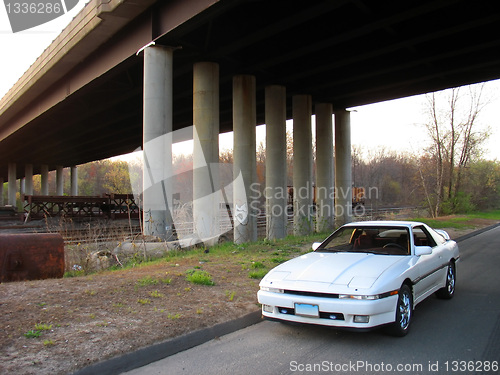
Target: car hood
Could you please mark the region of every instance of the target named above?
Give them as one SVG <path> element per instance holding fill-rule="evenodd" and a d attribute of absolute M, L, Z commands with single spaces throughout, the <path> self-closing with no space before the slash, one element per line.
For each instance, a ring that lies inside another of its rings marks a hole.
<path fill-rule="evenodd" d="M 406 257 L 400 256 L 381 255 L 366 253 L 329 253 L 316 252 L 307 254 L 284 263 L 274 269 L 264 279 L 272 284 L 283 286 L 287 284 L 291 287 L 298 282 L 302 283 L 317 283 L 349 286 L 353 288 L 370 288 L 373 284 L 385 271 L 399 262 L 404 262 Z"/>

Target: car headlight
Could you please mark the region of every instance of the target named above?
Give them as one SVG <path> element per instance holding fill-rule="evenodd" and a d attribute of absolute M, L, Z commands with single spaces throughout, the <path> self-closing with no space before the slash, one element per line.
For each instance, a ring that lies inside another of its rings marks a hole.
<path fill-rule="evenodd" d="M 357 295 L 341 294 L 339 295 L 339 299 L 344 299 L 365 300 L 375 300 L 385 298 L 393 295 L 397 295 L 398 294 L 398 290 L 393 291 L 380 294 L 374 295 Z"/>
<path fill-rule="evenodd" d="M 284 293 L 284 290 L 282 289 L 272 287 L 268 287 L 262 286 L 261 285 L 260 290 L 273 293 Z"/>

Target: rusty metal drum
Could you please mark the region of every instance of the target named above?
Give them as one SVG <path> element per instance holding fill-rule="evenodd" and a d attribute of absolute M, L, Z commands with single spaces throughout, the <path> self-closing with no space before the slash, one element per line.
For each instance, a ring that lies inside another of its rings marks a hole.
<path fill-rule="evenodd" d="M 28 280 L 34 280 L 63 277 L 65 265 L 64 258 L 64 242 L 61 234 L 47 233 L 34 233 L 32 234 L 0 234 L 0 282 Z"/>

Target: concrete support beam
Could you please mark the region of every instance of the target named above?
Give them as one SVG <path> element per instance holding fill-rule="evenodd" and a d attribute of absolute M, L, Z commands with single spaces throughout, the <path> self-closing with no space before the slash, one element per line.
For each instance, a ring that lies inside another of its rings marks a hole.
<path fill-rule="evenodd" d="M 78 171 L 77 166 L 73 166 L 72 165 L 70 174 L 71 178 L 71 184 L 70 182 L 71 188 L 71 196 L 78 196 Z"/>
<path fill-rule="evenodd" d="M 149 46 L 144 51 L 144 77 L 143 118 L 143 150 L 144 154 L 143 183 L 143 189 L 144 231 L 146 235 L 154 235 L 166 240 L 172 240 L 173 222 L 170 209 L 172 202 L 172 141 L 173 97 L 173 49 L 160 46 Z"/>
<path fill-rule="evenodd" d="M 335 112 L 335 199 L 335 226 L 339 226 L 352 221 L 352 182 L 351 159 L 351 142 L 350 119 L 350 112 L 344 110 Z"/>
<path fill-rule="evenodd" d="M 213 237 L 220 233 L 220 226 L 219 222 L 221 194 L 217 164 L 219 160 L 219 144 L 218 140 L 219 132 L 219 67 L 217 63 L 207 62 L 200 62 L 193 65 L 193 119 L 194 131 L 193 138 L 194 142 L 193 155 L 193 208 L 194 230 L 201 240 Z"/>
<path fill-rule="evenodd" d="M 233 125 L 234 137 L 233 166 L 233 176 L 235 180 L 233 187 L 233 195 L 234 235 L 234 242 L 238 244 L 257 240 L 257 213 L 255 212 L 256 206 L 252 200 L 251 185 L 257 180 L 256 175 L 256 81 L 254 76 L 246 75 L 241 75 L 233 77 Z M 240 174 L 243 180 L 243 186 L 238 182 Z"/>
<path fill-rule="evenodd" d="M 33 195 L 33 165 L 31 164 L 26 164 L 25 167 L 25 194 L 28 195 Z"/>
<path fill-rule="evenodd" d="M 266 134 L 266 187 L 265 191 L 266 203 L 266 238 L 271 239 L 277 239 L 286 237 L 287 233 L 287 182 L 286 137 L 286 87 L 277 85 L 272 85 L 265 88 L 265 112 Z"/>
<path fill-rule="evenodd" d="M 294 235 L 306 235 L 312 232 L 313 191 L 312 176 L 312 134 L 311 127 L 312 105 L 312 99 L 310 95 L 295 95 L 292 102 L 293 130 L 293 177 L 294 231 Z"/>
<path fill-rule="evenodd" d="M 8 163 L 8 199 L 7 204 L 13 206 L 13 207 L 17 207 L 16 193 L 17 188 L 16 179 L 17 181 L 16 163 Z"/>
<path fill-rule="evenodd" d="M 0 177 L 0 206 L 4 206 L 4 182 L 5 182 L 3 177 Z"/>
<path fill-rule="evenodd" d="M 332 104 L 328 103 L 320 103 L 315 106 L 316 118 L 316 231 L 321 232 L 332 231 L 334 222 L 334 173 L 333 134 L 333 123 L 332 119 L 333 113 Z"/>
<path fill-rule="evenodd" d="M 49 174 L 49 170 L 48 165 L 44 164 L 45 165 L 41 165 L 41 195 L 43 195 L 48 196 L 49 194 L 49 180 L 48 182 Z"/>
<path fill-rule="evenodd" d="M 56 195 L 59 196 L 63 196 L 64 194 L 64 184 L 63 171 L 63 167 L 61 166 L 57 166 L 56 169 Z"/>

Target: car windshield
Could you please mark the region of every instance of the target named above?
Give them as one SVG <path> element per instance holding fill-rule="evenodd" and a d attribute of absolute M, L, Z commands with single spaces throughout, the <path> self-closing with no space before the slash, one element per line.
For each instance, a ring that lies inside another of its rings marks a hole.
<path fill-rule="evenodd" d="M 319 252 L 352 252 L 371 253 L 387 255 L 406 255 L 410 254 L 409 247 L 409 233 L 408 228 L 404 227 L 376 226 L 345 226 L 333 233 L 316 251 Z"/>

